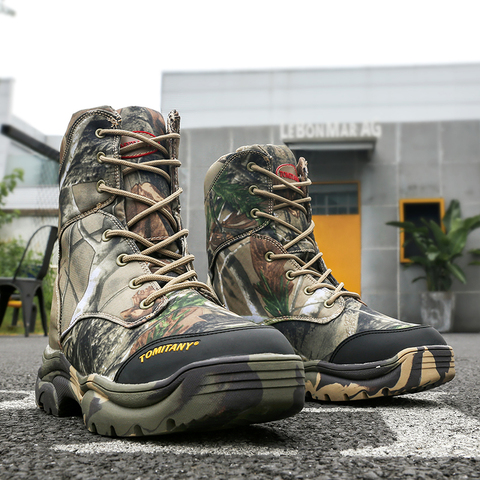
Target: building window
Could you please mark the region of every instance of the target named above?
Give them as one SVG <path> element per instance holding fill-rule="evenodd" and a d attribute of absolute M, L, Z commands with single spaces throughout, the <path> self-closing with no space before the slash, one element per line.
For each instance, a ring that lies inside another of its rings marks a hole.
<path fill-rule="evenodd" d="M 352 183 L 318 183 L 312 184 L 309 188 L 309 194 L 312 199 L 312 215 L 338 215 L 359 214 L 359 187 L 357 182 Z"/>
<path fill-rule="evenodd" d="M 407 221 L 411 222 L 416 226 L 423 226 L 422 220 L 428 221 L 432 220 L 440 225 L 444 215 L 444 198 L 435 198 L 433 199 L 400 199 L 400 221 Z M 400 233 L 400 259 L 402 263 L 408 263 L 410 257 L 421 254 L 415 243 L 409 239 L 409 234 L 402 231 Z"/>
<path fill-rule="evenodd" d="M 18 187 L 32 187 L 57 185 L 58 179 L 58 163 L 43 156 L 15 142 L 11 142 L 10 144 L 5 173 L 10 174 L 15 168 L 21 168 L 24 172 L 24 178 L 23 182 L 19 183 Z"/>

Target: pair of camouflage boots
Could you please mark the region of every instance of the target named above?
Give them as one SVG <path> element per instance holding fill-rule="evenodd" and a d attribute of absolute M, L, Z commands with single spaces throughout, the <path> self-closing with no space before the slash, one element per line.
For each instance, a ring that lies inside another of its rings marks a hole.
<path fill-rule="evenodd" d="M 161 114 L 145 108 L 131 107 L 116 111 L 107 106 L 78 112 L 73 116 L 61 145 L 60 174 L 59 260 L 48 342 L 36 383 L 36 402 L 48 413 L 58 416 L 81 414 L 89 431 L 109 436 L 137 436 L 231 427 L 286 418 L 300 411 L 306 399 L 340 402 L 412 393 L 436 387 L 454 378 L 453 352 L 439 333 L 430 327 L 404 323 L 371 310 L 359 298 L 336 281 L 324 263 L 313 236 L 306 161 L 283 146 L 257 145 L 242 148 L 215 161 L 206 176 L 205 191 L 209 285 L 198 281 L 186 243 L 188 231 L 181 226 L 178 177 L 179 115 L 174 111 L 169 114 L 166 126 Z"/>

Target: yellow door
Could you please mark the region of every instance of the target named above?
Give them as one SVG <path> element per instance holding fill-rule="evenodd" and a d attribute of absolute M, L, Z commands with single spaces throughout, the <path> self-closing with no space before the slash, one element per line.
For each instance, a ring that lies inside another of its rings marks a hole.
<path fill-rule="evenodd" d="M 313 220 L 315 224 L 314 234 L 320 250 L 327 265 L 332 271 L 333 276 L 340 282 L 344 283 L 346 289 L 361 294 L 361 219 L 358 198 L 358 183 L 316 184 L 312 185 L 310 194 L 312 198 Z"/>

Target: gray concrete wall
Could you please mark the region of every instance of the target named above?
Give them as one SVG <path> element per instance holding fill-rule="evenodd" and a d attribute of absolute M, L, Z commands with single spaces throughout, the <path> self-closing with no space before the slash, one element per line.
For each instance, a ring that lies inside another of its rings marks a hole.
<path fill-rule="evenodd" d="M 420 323 L 420 292 L 426 290 L 425 282 L 411 283 L 412 279 L 422 274 L 416 266 L 405 270 L 399 262 L 399 230 L 385 225 L 387 221 L 399 219 L 399 198 L 420 198 L 443 197 L 447 206 L 453 198 L 460 200 L 464 217 L 480 214 L 480 121 L 449 122 L 385 123 L 381 125 L 382 134 L 378 139 L 374 153 L 369 160 L 364 154 L 334 155 L 320 161 L 310 154 L 309 168 L 312 181 L 359 181 L 361 190 L 362 240 L 362 298 L 373 308 L 414 323 Z M 282 144 L 280 125 L 256 127 L 229 127 L 205 129 L 183 129 L 180 156 L 182 161 L 181 180 L 185 193 L 182 198 L 184 223 L 190 229 L 189 246 L 196 259 L 196 268 L 202 280 L 206 280 L 205 225 L 203 199 L 203 181 L 209 166 L 221 156 L 241 146 L 256 143 Z M 467 286 L 455 281 L 453 289 L 457 294 L 456 329 L 462 331 L 480 331 L 480 267 L 468 266 L 470 256 L 466 255 L 459 262 L 468 277 Z M 480 229 L 469 237 L 466 250 L 480 247 Z"/>
<path fill-rule="evenodd" d="M 301 122 L 363 121 L 394 122 L 476 119 L 480 118 L 480 63 L 451 65 L 310 69 L 254 71 L 188 72 L 165 72 L 162 77 L 162 112 L 176 108 L 182 115 L 184 128 L 254 125 L 265 125 Z"/>

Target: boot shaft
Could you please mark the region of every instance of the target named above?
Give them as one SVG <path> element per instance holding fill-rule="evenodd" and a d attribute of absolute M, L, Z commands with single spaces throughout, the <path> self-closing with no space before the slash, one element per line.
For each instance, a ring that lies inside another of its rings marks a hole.
<path fill-rule="evenodd" d="M 207 174 L 205 182 L 205 205 L 207 233 L 207 248 L 209 268 L 213 266 L 217 253 L 232 243 L 252 234 L 258 232 L 281 244 L 292 242 L 299 234 L 282 224 L 257 215 L 258 212 L 264 212 L 277 217 L 303 233 L 311 223 L 311 207 L 309 201 L 303 202 L 304 209 L 290 208 L 287 204 L 283 207 L 271 196 L 267 196 L 262 192 L 275 193 L 290 201 L 303 196 L 303 200 L 308 200 L 308 186 L 301 186 L 301 195 L 283 187 L 280 179 L 293 183 L 297 182 L 308 183 L 308 174 L 307 163 L 303 157 L 297 161 L 293 154 L 286 146 L 255 145 L 239 148 L 236 152 L 222 157 L 214 163 Z M 307 239 L 302 240 L 289 248 L 289 252 L 309 257 L 319 253 L 312 232 Z M 254 166 L 268 170 L 270 177 L 260 172 Z"/>
<path fill-rule="evenodd" d="M 166 306 L 168 299 L 160 293 L 167 282 L 178 276 L 192 282 L 191 289 L 200 287 L 210 299 L 216 298 L 197 282 L 186 243 L 186 233 L 181 226 L 178 178 L 179 161 L 175 159 L 178 148 L 179 117 L 175 112 L 170 115 L 168 128 L 159 113 L 139 107 L 131 107 L 116 111 L 107 106 L 79 112 L 73 116 L 62 143 L 60 175 L 59 264 L 53 312 L 51 344 L 58 346 L 62 337 L 80 321 L 91 316 L 129 328 L 133 328 L 150 320 Z M 159 138 L 158 142 L 146 143 L 142 138 Z M 177 267 L 168 270 L 168 265 L 180 263 Z M 154 250 L 158 244 L 166 244 L 160 249 Z M 137 261 L 123 261 L 127 257 Z M 161 209 L 155 206 L 163 202 Z M 154 276 L 158 272 L 165 277 Z M 110 237 L 109 232 L 118 232 Z"/>

